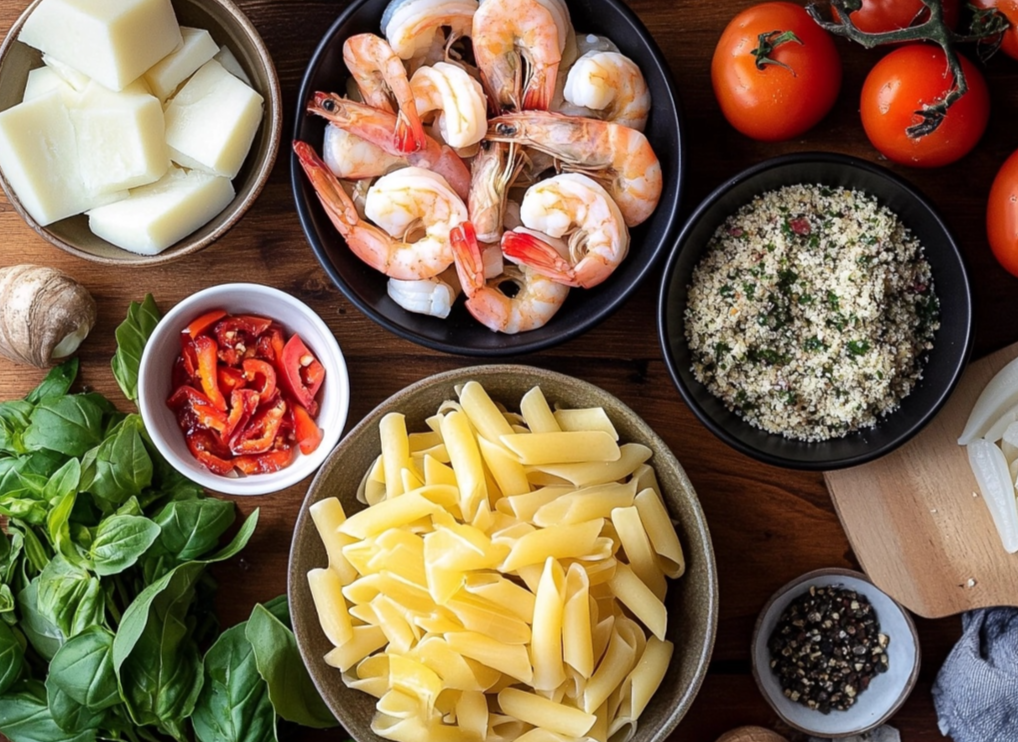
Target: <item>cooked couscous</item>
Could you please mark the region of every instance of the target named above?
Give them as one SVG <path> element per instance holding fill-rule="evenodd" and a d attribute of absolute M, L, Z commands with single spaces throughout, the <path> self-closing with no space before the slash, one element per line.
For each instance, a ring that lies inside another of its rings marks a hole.
<path fill-rule="evenodd" d="M 925 354 L 939 325 L 939 304 L 922 247 L 894 213 L 863 192 L 812 185 L 796 185 L 765 193 L 728 218 L 715 233 L 693 275 L 685 318 L 686 335 L 692 354 L 693 375 L 732 410 L 757 427 L 795 439 L 818 442 L 873 425 L 898 405 L 920 379 Z"/>

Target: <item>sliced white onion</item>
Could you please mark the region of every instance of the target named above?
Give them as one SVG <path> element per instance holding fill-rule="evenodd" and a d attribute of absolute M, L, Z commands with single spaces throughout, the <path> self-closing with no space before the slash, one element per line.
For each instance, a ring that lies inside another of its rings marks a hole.
<path fill-rule="evenodd" d="M 991 442 L 999 442 L 1004 435 L 1005 430 L 1012 424 L 1018 421 L 1018 404 L 1010 409 L 994 421 L 982 437 Z"/>
<path fill-rule="evenodd" d="M 1005 549 L 1009 553 L 1018 552 L 1018 502 L 1014 482 L 1011 478 L 1007 462 L 1002 451 L 994 444 L 982 439 L 976 439 L 967 445 L 969 461 L 984 500 L 988 507 Z"/>
<path fill-rule="evenodd" d="M 974 439 L 987 433 L 993 423 L 1000 419 L 1006 412 L 1018 404 L 1018 357 L 1000 370 L 986 386 L 975 403 L 961 435 L 958 441 L 959 445 L 966 445 Z"/>

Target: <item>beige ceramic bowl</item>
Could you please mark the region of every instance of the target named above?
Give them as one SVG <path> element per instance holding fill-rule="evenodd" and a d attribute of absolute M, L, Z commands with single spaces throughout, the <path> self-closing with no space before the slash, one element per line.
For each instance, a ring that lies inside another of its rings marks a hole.
<path fill-rule="evenodd" d="M 234 181 L 236 197 L 220 214 L 202 228 L 155 256 L 138 255 L 121 249 L 98 237 L 89 230 L 87 217 L 82 214 L 42 227 L 26 211 L 0 170 L 0 184 L 14 208 L 37 233 L 55 246 L 84 259 L 109 265 L 132 267 L 164 264 L 201 250 L 226 233 L 253 203 L 266 183 L 276 158 L 282 122 L 281 97 L 276 70 L 266 47 L 256 29 L 231 0 L 171 0 L 180 25 L 207 29 L 217 44 L 227 46 L 233 53 L 250 79 L 252 87 L 265 99 L 265 115 L 243 167 Z M 29 70 L 42 66 L 41 53 L 16 39 L 25 21 L 41 0 L 34 0 L 12 27 L 0 48 L 0 112 L 21 103 Z"/>
<path fill-rule="evenodd" d="M 357 742 L 382 742 L 370 729 L 376 698 L 345 687 L 337 670 L 324 663 L 323 656 L 332 648 L 320 626 L 306 578 L 307 571 L 327 565 L 327 555 L 307 510 L 315 501 L 333 496 L 339 497 L 348 515 L 365 507 L 355 499 L 360 478 L 379 453 L 378 422 L 385 413 L 396 411 L 405 413 L 408 432 L 426 430 L 425 419 L 434 413 L 442 401 L 456 398 L 454 387 L 471 379 L 481 382 L 493 399 L 518 412 L 521 395 L 539 384 L 549 403 L 570 407 L 601 406 L 607 411 L 623 442 L 641 442 L 652 449 L 654 467 L 688 562 L 684 576 L 670 584 L 666 600 L 669 613 L 668 636 L 676 648 L 664 681 L 640 719 L 634 742 L 656 742 L 666 738 L 690 707 L 705 674 L 715 636 L 718 607 L 718 591 L 713 551 L 705 519 L 696 495 L 680 464 L 665 444 L 642 419 L 615 397 L 584 381 L 538 368 L 514 365 L 491 365 L 454 370 L 424 379 L 390 397 L 358 424 L 340 443 L 315 477 L 297 519 L 290 555 L 288 589 L 293 626 L 300 651 L 314 681 L 331 710 Z"/>

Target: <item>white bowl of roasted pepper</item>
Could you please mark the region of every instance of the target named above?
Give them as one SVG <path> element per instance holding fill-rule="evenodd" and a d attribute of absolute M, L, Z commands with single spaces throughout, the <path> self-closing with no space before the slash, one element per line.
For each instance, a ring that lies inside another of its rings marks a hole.
<path fill-rule="evenodd" d="M 919 676 L 920 652 L 914 622 L 905 610 L 860 572 L 831 568 L 808 572 L 785 585 L 772 596 L 758 618 L 753 637 L 752 654 L 754 675 L 761 692 L 784 722 L 798 730 L 821 737 L 838 737 L 858 734 L 882 724 L 905 702 Z"/>

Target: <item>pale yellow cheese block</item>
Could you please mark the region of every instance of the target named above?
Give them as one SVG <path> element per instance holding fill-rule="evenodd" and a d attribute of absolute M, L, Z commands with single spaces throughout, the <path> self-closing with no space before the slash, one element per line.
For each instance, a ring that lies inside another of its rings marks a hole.
<path fill-rule="evenodd" d="M 184 41 L 181 46 L 158 62 L 144 74 L 144 78 L 154 94 L 163 102 L 170 97 L 180 84 L 219 52 L 219 48 L 207 30 L 181 26 L 180 30 Z"/>
<path fill-rule="evenodd" d="M 27 78 L 23 101 L 32 100 L 55 90 L 60 92 L 64 96 L 65 100 L 69 100 L 76 96 L 77 92 L 58 74 L 49 67 L 45 66 L 30 71 Z"/>
<path fill-rule="evenodd" d="M 218 62 L 229 72 L 246 84 L 251 86 L 251 81 L 239 61 L 230 49 L 225 44 L 213 58 L 213 59 Z"/>
<path fill-rule="evenodd" d="M 181 44 L 182 39 L 171 0 L 43 0 L 26 21 L 18 37 L 20 41 L 55 57 L 114 91 L 120 91 Z"/>
<path fill-rule="evenodd" d="M 230 179 L 194 170 L 188 172 L 171 167 L 165 176 L 155 183 L 132 190 L 129 198 L 89 211 L 89 227 L 96 235 L 126 250 L 145 255 L 155 255 L 203 226 L 223 210 L 234 199 L 235 193 Z"/>
<path fill-rule="evenodd" d="M 50 54 L 43 55 L 43 63 L 77 92 L 83 92 L 91 80 L 88 76 L 78 71 Z"/>
<path fill-rule="evenodd" d="M 263 100 L 262 96 L 228 72 L 218 62 L 211 60 L 201 67 L 179 91 L 166 108 L 166 135 L 172 160 L 180 165 L 231 178 L 237 175 L 250 148 L 263 116 Z"/>

